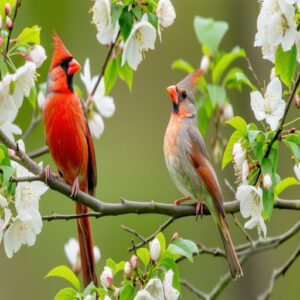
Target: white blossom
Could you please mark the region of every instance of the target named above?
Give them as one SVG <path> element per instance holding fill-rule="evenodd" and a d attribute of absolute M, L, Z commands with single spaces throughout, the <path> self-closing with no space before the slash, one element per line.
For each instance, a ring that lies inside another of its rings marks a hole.
<path fill-rule="evenodd" d="M 100 261 L 101 257 L 101 253 L 99 247 L 95 246 L 93 247 L 94 257 L 96 263 Z"/>
<path fill-rule="evenodd" d="M 201 60 L 200 65 L 200 69 L 205 73 L 207 73 L 209 69 L 210 60 L 209 56 L 205 55 L 204 55 Z"/>
<path fill-rule="evenodd" d="M 249 165 L 247 160 L 244 160 L 242 167 L 241 177 L 242 181 L 242 184 L 247 184 L 248 182 L 247 178 L 249 174 Z"/>
<path fill-rule="evenodd" d="M 158 4 L 157 5 L 156 15 L 158 19 L 159 24 L 163 27 L 168 27 L 172 25 L 173 24 L 176 17 L 175 9 L 174 8 L 170 0 L 159 0 Z"/>
<path fill-rule="evenodd" d="M 66 244 L 64 246 L 64 250 L 65 254 L 71 265 L 73 267 L 77 265 L 79 258 L 79 244 L 76 238 L 70 238 Z"/>
<path fill-rule="evenodd" d="M 98 31 L 97 36 L 98 41 L 102 44 L 107 44 L 116 40 L 118 33 L 120 29 L 118 21 L 116 22 L 115 27 L 112 23 L 111 18 L 111 4 L 109 0 L 96 0 L 94 5 L 92 9 L 93 15 L 93 21 L 96 26 Z"/>
<path fill-rule="evenodd" d="M 81 79 L 84 84 L 88 94 L 89 98 L 95 106 L 97 110 L 91 110 L 87 113 L 89 126 L 91 132 L 94 137 L 99 138 L 104 130 L 104 123 L 102 117 L 109 118 L 114 114 L 115 110 L 115 106 L 113 97 L 105 95 L 105 87 L 103 77 L 101 80 L 93 96 L 91 96 L 92 91 L 98 79 L 98 76 L 91 76 L 90 63 L 89 59 L 86 59 L 84 66 L 83 73 L 80 74 Z"/>
<path fill-rule="evenodd" d="M 164 289 L 165 299 L 168 300 L 176 300 L 179 298 L 179 294 L 178 290 L 173 287 L 173 278 L 174 274 L 173 270 L 169 269 L 165 274 L 163 285 Z"/>
<path fill-rule="evenodd" d="M 285 102 L 282 98 L 282 88 L 281 83 L 278 77 L 274 77 L 268 85 L 264 96 L 258 91 L 251 92 L 251 107 L 257 120 L 261 121 L 265 119 L 270 126 L 272 131 L 277 128 L 279 122 L 282 118 L 284 113 L 285 107 Z"/>
<path fill-rule="evenodd" d="M 157 278 L 151 278 L 148 282 L 146 286 L 143 290 L 139 291 L 135 297 L 134 300 L 165 300 L 162 282 Z"/>
<path fill-rule="evenodd" d="M 258 233 L 260 236 L 262 232 L 264 238 L 266 238 L 267 232 L 266 225 L 262 216 L 263 205 L 262 198 L 262 192 L 261 188 L 257 188 L 253 186 L 247 185 L 242 185 L 237 188 L 236 198 L 240 203 L 240 211 L 243 217 L 246 218 L 252 217 L 245 223 L 244 227 L 248 229 L 253 229 L 251 228 L 257 227 Z"/>
<path fill-rule="evenodd" d="M 33 62 L 38 69 L 43 63 L 46 59 L 47 58 L 45 50 L 41 45 L 35 45 L 29 52 L 28 56 L 26 57 L 28 60 Z"/>
<path fill-rule="evenodd" d="M 300 163 L 296 164 L 295 163 L 294 170 L 295 174 L 298 180 L 300 181 Z"/>
<path fill-rule="evenodd" d="M 7 137 L 14 141 L 14 135 L 18 135 L 22 134 L 22 130 L 16 125 L 8 121 L 6 121 L 6 122 L 1 125 L 0 124 L 0 128 L 7 136 Z"/>
<path fill-rule="evenodd" d="M 246 151 L 242 146 L 241 142 L 236 142 L 233 147 L 232 154 L 235 164 L 238 170 L 238 171 L 242 170 L 243 164 L 246 158 Z"/>
<path fill-rule="evenodd" d="M 130 67 L 134 70 L 136 70 L 138 65 L 142 61 L 145 50 L 146 51 L 149 49 L 154 49 L 155 42 L 156 38 L 156 31 L 154 27 L 148 21 L 148 15 L 144 14 L 140 22 L 135 23 L 128 38 L 127 39 L 124 45 L 124 48 L 122 56 L 122 67 L 127 60 Z"/>
<path fill-rule="evenodd" d="M 43 109 L 46 99 L 44 92 L 40 90 L 38 94 L 37 99 L 38 107 L 41 109 Z"/>
<path fill-rule="evenodd" d="M 152 260 L 156 261 L 160 256 L 161 248 L 159 240 L 157 238 L 153 239 L 149 244 L 150 254 Z"/>
<path fill-rule="evenodd" d="M 104 300 L 113 300 L 107 295 L 105 295 Z"/>
<path fill-rule="evenodd" d="M 156 300 L 149 292 L 143 289 L 143 290 L 138 291 L 138 292 L 135 297 L 134 300 Z"/>
<path fill-rule="evenodd" d="M 103 287 L 103 288 L 107 288 L 112 284 L 113 280 L 113 275 L 112 270 L 108 267 L 104 267 L 104 270 L 100 276 L 100 280 L 101 284 Z"/>
<path fill-rule="evenodd" d="M 265 190 L 268 190 L 272 185 L 272 180 L 270 174 L 266 174 L 263 179 L 263 183 Z"/>
<path fill-rule="evenodd" d="M 22 67 L 18 68 L 15 74 L 16 74 L 16 83 L 15 94 L 21 94 L 24 98 L 24 96 L 28 97 L 30 93 L 31 88 L 35 85 L 34 84 L 36 77 L 36 66 L 33 62 L 27 61 Z M 16 103 L 18 108 L 21 106 L 22 102 L 20 100 L 20 103 Z"/>
<path fill-rule="evenodd" d="M 222 107 L 222 117 L 224 121 L 227 121 L 231 119 L 232 117 L 233 119 L 234 113 L 233 108 L 231 104 L 229 103 L 225 103 Z"/>
<path fill-rule="evenodd" d="M 4 208 L 4 219 L 0 219 L 0 243 L 1 243 L 3 236 L 4 233 L 6 229 L 9 224 L 10 220 L 12 216 L 11 210 L 9 208 L 5 207 Z"/>
<path fill-rule="evenodd" d="M 297 32 L 295 18 L 295 7 L 291 3 L 291 1 L 281 0 L 265 0 L 262 4 L 261 10 L 257 20 L 257 27 L 258 31 L 255 37 L 255 46 L 262 47 L 263 57 L 273 62 L 278 45 L 282 46 L 283 51 L 287 51 L 291 49 L 294 44 L 296 40 L 296 34 Z"/>

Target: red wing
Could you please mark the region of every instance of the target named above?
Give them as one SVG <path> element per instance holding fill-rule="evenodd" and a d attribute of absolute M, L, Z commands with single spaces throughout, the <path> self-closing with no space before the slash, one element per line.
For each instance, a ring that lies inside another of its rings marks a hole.
<path fill-rule="evenodd" d="M 191 162 L 211 196 L 214 201 L 216 208 L 224 217 L 225 215 L 223 204 L 223 199 L 221 189 L 215 172 L 210 162 L 207 152 L 205 144 L 202 137 L 198 131 L 194 129 L 190 128 L 189 131 L 189 138 L 190 136 L 189 144 L 191 148 L 191 151 L 187 153 L 188 156 Z"/>

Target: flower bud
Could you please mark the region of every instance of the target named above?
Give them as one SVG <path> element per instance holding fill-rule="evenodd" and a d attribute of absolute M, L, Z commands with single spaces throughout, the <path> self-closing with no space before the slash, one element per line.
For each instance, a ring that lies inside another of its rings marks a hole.
<path fill-rule="evenodd" d="M 294 167 L 294 171 L 296 176 L 299 181 L 300 181 L 300 163 L 296 164 Z"/>
<path fill-rule="evenodd" d="M 94 255 L 95 263 L 96 263 L 100 260 L 101 256 L 100 249 L 96 246 L 93 247 Z"/>
<path fill-rule="evenodd" d="M 174 241 L 179 238 L 179 236 L 178 232 L 175 232 L 172 237 L 171 240 Z"/>
<path fill-rule="evenodd" d="M 299 109 L 300 107 L 300 96 L 298 95 L 296 95 L 294 99 L 294 102 L 297 109 Z"/>
<path fill-rule="evenodd" d="M 9 3 L 6 3 L 4 8 L 5 12 L 5 13 L 7 16 L 10 15 L 11 11 L 11 8 Z"/>
<path fill-rule="evenodd" d="M 263 183 L 265 190 L 267 190 L 272 186 L 272 182 L 271 177 L 268 173 L 267 175 L 265 175 L 263 179 Z"/>
<path fill-rule="evenodd" d="M 130 263 L 133 268 L 136 269 L 137 269 L 138 265 L 138 257 L 136 255 L 132 255 L 130 259 Z"/>
<path fill-rule="evenodd" d="M 132 266 L 131 266 L 130 262 L 126 262 L 124 268 L 124 272 L 127 278 L 128 277 L 129 277 L 130 274 L 132 270 Z"/>
<path fill-rule="evenodd" d="M 7 16 L 6 19 L 6 25 L 7 29 L 9 29 L 10 30 L 13 26 L 12 19 L 11 21 L 10 17 Z"/>
<path fill-rule="evenodd" d="M 42 46 L 38 45 L 36 45 L 30 50 L 28 55 L 25 56 L 26 60 L 31 61 L 35 64 L 38 69 L 43 63 L 46 59 L 47 58 L 45 50 Z"/>
<path fill-rule="evenodd" d="M 204 55 L 201 60 L 200 65 L 200 69 L 202 69 L 204 73 L 208 73 L 207 72 L 209 69 L 210 60 L 208 56 L 206 55 Z"/>
<path fill-rule="evenodd" d="M 44 93 L 40 90 L 38 94 L 37 99 L 38 107 L 41 109 L 43 109 L 46 99 Z"/>
<path fill-rule="evenodd" d="M 221 115 L 224 121 L 227 121 L 233 118 L 234 114 L 233 108 L 231 104 L 229 103 L 225 103 L 221 109 Z"/>
<path fill-rule="evenodd" d="M 112 270 L 108 267 L 104 267 L 104 270 L 100 276 L 100 280 L 101 284 L 103 287 L 103 288 L 107 288 L 111 285 L 113 281 L 113 277 Z"/>
<path fill-rule="evenodd" d="M 294 134 L 296 132 L 296 128 L 291 128 L 287 131 L 291 134 Z"/>
<path fill-rule="evenodd" d="M 161 250 L 160 247 L 160 243 L 158 239 L 156 238 L 150 242 L 149 245 L 150 251 L 150 255 L 152 260 L 155 261 L 159 258 Z"/>

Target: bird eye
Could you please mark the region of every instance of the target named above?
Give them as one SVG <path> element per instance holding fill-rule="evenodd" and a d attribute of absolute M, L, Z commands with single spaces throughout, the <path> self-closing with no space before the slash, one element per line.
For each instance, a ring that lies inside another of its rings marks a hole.
<path fill-rule="evenodd" d="M 184 99 L 186 99 L 187 95 L 186 91 L 184 89 L 181 93 L 181 97 Z"/>

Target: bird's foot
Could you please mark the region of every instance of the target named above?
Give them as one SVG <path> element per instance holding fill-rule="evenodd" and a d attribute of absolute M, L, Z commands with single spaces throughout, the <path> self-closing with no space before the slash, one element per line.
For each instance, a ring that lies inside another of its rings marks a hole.
<path fill-rule="evenodd" d="M 79 180 L 77 176 L 73 183 L 72 187 L 71 194 L 70 193 L 71 198 L 75 198 L 78 193 L 79 189 Z"/>
<path fill-rule="evenodd" d="M 173 212 L 175 216 L 176 209 L 176 206 L 181 204 L 192 199 L 191 197 L 187 196 L 185 197 L 183 197 L 178 199 L 174 201 L 173 208 Z"/>
<path fill-rule="evenodd" d="M 204 205 L 202 201 L 200 199 L 196 204 L 196 221 L 197 221 L 200 214 L 200 218 L 204 217 L 203 216 L 204 209 Z"/>
<path fill-rule="evenodd" d="M 48 183 L 50 179 L 51 175 L 51 170 L 50 165 L 47 165 L 45 169 L 44 170 L 45 179 L 46 183 Z"/>

